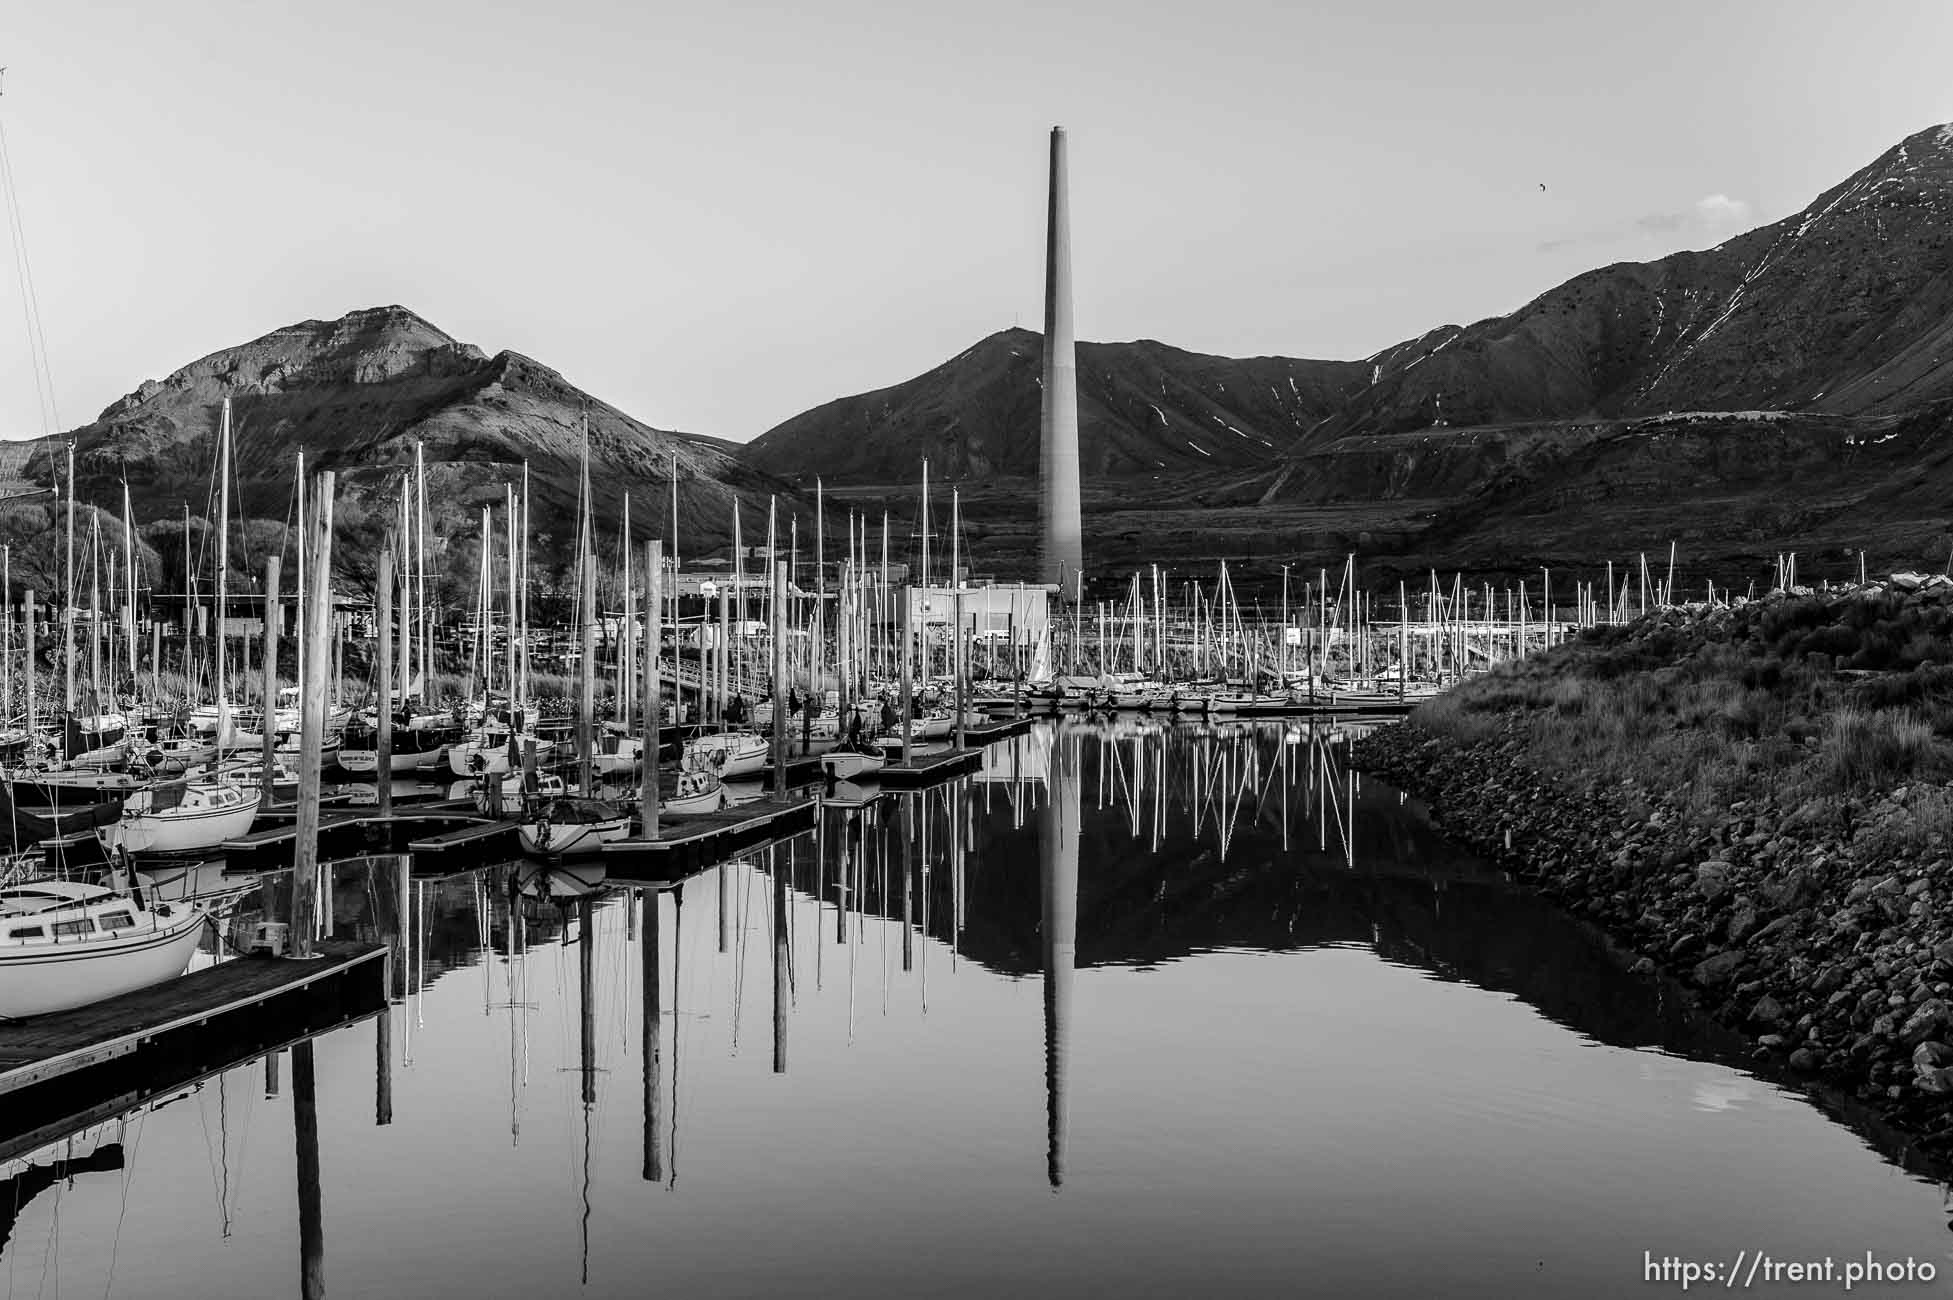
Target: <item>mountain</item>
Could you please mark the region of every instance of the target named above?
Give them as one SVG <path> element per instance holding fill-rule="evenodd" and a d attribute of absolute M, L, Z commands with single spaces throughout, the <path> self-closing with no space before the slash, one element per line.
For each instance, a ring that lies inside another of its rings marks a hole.
<path fill-rule="evenodd" d="M 1204 357 L 1151 342 L 1078 345 L 1088 554 L 1108 575 L 1133 562 L 1205 563 L 1227 555 L 1273 588 L 1283 563 L 1338 564 L 1349 551 L 1377 559 L 1377 578 L 1459 566 L 1515 577 L 1678 544 L 1682 574 L 1724 583 L 1767 572 L 1782 549 L 1855 575 L 1860 550 L 1889 563 L 1940 565 L 1953 541 L 1953 504 L 1942 490 L 1953 447 L 1953 123 L 1913 133 L 1794 215 L 1703 250 L 1596 269 L 1549 290 L 1510 314 L 1466 325 L 1446 324 L 1356 362 Z M 1039 335 L 1009 330 L 903 385 L 819 406 L 771 430 L 742 453 L 748 463 L 794 479 L 814 475 L 874 506 L 907 507 L 882 485 L 913 481 L 924 453 L 945 477 L 965 476 L 964 512 L 1011 573 L 1030 564 L 1038 539 L 1035 497 L 1007 480 L 1037 473 Z"/>
<path fill-rule="evenodd" d="M 1953 213 L 1953 124 L 1913 134 L 1795 215 L 1733 238 L 1713 249 L 1597 269 L 1560 285 L 1506 316 L 1431 330 L 1358 362 L 1203 356 L 1151 341 L 1078 345 L 1082 461 L 1087 475 L 1115 477 L 1182 469 L 1267 469 L 1351 435 L 1473 428 L 1516 422 L 1620 419 L 1697 411 L 1807 411 L 1848 416 L 1882 415 L 1953 397 L 1953 251 L 1946 218 Z M 796 416 L 748 444 L 746 462 L 786 476 L 820 475 L 842 484 L 912 479 L 924 454 L 949 475 L 1024 475 L 1036 473 L 1041 339 L 1028 330 L 992 335 L 946 363 L 895 387 L 837 400 Z"/>
<path fill-rule="evenodd" d="M 583 421 L 588 419 L 593 495 L 601 530 L 613 536 L 628 491 L 635 534 L 670 535 L 673 463 L 678 468 L 680 533 L 692 546 L 718 543 L 728 531 L 733 499 L 742 490 L 759 509 L 775 484 L 736 460 L 724 443 L 649 426 L 579 390 L 554 369 L 512 351 L 489 353 L 459 341 L 404 307 L 387 306 L 291 325 L 196 360 L 162 379 L 146 381 L 73 433 L 79 499 L 116 511 L 125 480 L 145 531 L 158 540 L 181 528 L 182 514 L 215 518 L 213 465 L 221 402 L 232 401 L 240 514 L 268 522 L 260 534 L 289 518 L 296 456 L 302 449 L 309 469 L 333 469 L 339 477 L 338 519 L 349 542 L 372 544 L 390 519 L 400 473 L 414 467 L 417 448 L 427 468 L 430 514 L 435 540 L 461 539 L 451 563 L 470 555 L 482 504 L 499 506 L 528 464 L 532 533 L 540 553 L 560 560 L 573 536 Z M 45 483 L 58 445 L 42 442 L 15 452 L 13 473 Z"/>
<path fill-rule="evenodd" d="M 1077 352 L 1081 460 L 1085 474 L 1099 476 L 1149 475 L 1191 464 L 1214 470 L 1264 467 L 1358 392 L 1368 369 L 1359 363 L 1309 361 L 1275 357 L 1232 359 L 1187 352 L 1153 340 L 1124 343 L 1081 343 Z M 839 399 L 787 420 L 746 446 L 745 463 L 783 477 L 810 481 L 816 474 L 840 482 L 895 483 L 916 479 L 924 456 L 945 477 L 1035 475 L 1038 459 L 1042 335 L 1020 328 L 993 334 L 940 366 L 894 387 Z"/>
<path fill-rule="evenodd" d="M 1341 434 L 1524 421 L 1648 416 L 1680 411 L 1793 410 L 1848 415 L 1882 414 L 1953 396 L 1953 248 L 1947 233 L 1953 206 L 1953 124 L 1914 133 L 1794 215 L 1700 252 L 1683 252 L 1649 263 L 1621 263 L 1580 275 L 1504 317 L 1440 329 L 1372 357 L 1368 384 L 1315 434 L 1317 445 Z"/>

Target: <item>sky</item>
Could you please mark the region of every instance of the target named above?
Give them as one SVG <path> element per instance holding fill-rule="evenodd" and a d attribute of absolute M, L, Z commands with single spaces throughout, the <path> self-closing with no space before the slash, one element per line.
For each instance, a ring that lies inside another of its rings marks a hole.
<path fill-rule="evenodd" d="M 399 0 L 311 5 L 65 2 L 13 5 L 0 27 L 0 110 L 61 428 L 82 424 L 136 384 L 289 323 L 397 302 L 484 351 L 521 351 L 647 423 L 744 441 L 820 402 L 906 380 L 1012 323 L 1040 327 L 1046 132 L 1069 130 L 1077 333 L 1086 340 L 1153 338 L 1203 353 L 1357 358 L 1439 325 L 1504 314 L 1581 270 L 1701 246 L 1792 212 L 1911 132 L 1953 117 L 1953 5 L 1885 0 L 1649 0 L 1609 5 L 1433 0 L 990 3 L 506 3 Z M 19 276 L 0 270 L 0 437 L 42 433 Z"/>

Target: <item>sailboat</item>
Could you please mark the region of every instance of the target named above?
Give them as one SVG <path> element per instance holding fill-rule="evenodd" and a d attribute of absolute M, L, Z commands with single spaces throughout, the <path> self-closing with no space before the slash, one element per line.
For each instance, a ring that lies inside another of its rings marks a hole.
<path fill-rule="evenodd" d="M 209 849 L 249 832 L 263 799 L 262 789 L 219 779 L 171 782 L 135 792 L 125 800 L 119 820 L 101 829 L 99 835 L 106 847 L 134 852 L 183 852 Z"/>
<path fill-rule="evenodd" d="M 0 1019 L 15 1019 L 76 1008 L 180 976 L 187 968 L 205 925 L 204 914 L 182 903 L 145 906 L 141 900 L 101 886 L 68 881 L 46 880 L 0 889 Z"/>
<path fill-rule="evenodd" d="M 602 799 L 564 796 L 540 802 L 533 816 L 518 825 L 518 837 L 525 852 L 555 856 L 582 855 L 600 851 L 604 843 L 623 839 L 628 835 L 631 818 L 629 810 L 618 804 Z"/>
<path fill-rule="evenodd" d="M 770 760 L 771 742 L 767 737 L 751 731 L 739 730 L 699 736 L 687 742 L 684 748 L 682 765 L 688 768 L 705 767 L 714 770 L 722 778 L 734 778 L 758 773 L 765 768 Z"/>

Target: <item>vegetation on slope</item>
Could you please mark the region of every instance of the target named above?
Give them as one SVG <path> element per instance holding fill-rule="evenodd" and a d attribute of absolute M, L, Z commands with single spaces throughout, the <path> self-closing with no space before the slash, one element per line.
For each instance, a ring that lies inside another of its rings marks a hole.
<path fill-rule="evenodd" d="M 1939 581 L 1910 592 L 1889 588 L 1768 600 L 1702 612 L 1674 611 L 1622 626 L 1592 628 L 1558 652 L 1499 667 L 1415 711 L 1412 722 L 1427 731 L 1470 743 L 1501 736 L 1520 745 L 1528 762 L 1557 775 L 1607 785 L 1629 783 L 1638 796 L 1677 800 L 1705 824 L 1737 801 L 1768 792 L 1799 821 L 1848 829 L 1871 797 L 1904 785 L 1945 782 L 1953 772 L 1953 585 Z M 1953 796 L 1943 789 L 1917 792 L 1902 834 L 1920 843 L 1953 830 Z"/>

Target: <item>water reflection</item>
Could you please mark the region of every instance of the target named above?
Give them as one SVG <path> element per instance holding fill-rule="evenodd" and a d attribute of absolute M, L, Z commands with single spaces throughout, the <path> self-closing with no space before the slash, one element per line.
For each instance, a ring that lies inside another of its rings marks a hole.
<path fill-rule="evenodd" d="M 1305 1277 L 1327 1294 L 1639 1292 L 1639 1250 L 1707 1248 L 1744 1204 L 1769 1205 L 1773 1233 L 1922 1251 L 1925 1228 L 1941 1236 L 1937 1190 L 1908 1183 L 1794 1095 L 1722 1063 L 1735 1050 L 1655 986 L 1629 978 L 1603 941 L 1443 844 L 1416 806 L 1348 770 L 1339 729 L 1242 723 L 1228 727 L 1050 726 L 992 749 L 971 777 L 916 793 L 853 791 L 823 808 L 816 828 L 682 881 L 633 883 L 594 864 L 501 863 L 464 871 L 389 857 L 338 863 L 326 887 L 333 929 L 390 946 L 393 1003 L 368 1040 L 355 1024 L 277 1051 L 251 1050 L 194 1080 L 0 1148 L 1 1262 L 22 1294 L 64 1282 L 96 1294 L 286 1294 L 296 1253 L 300 1293 L 346 1295 L 496 1294 L 578 1285 L 594 1295 L 684 1289 L 952 1294 L 1294 1290 Z M 186 1192 L 209 1169 L 221 1211 L 205 1224 Z M 1453 1256 L 1439 1271 L 1410 1267 L 1439 1249 Z M 931 1243 L 912 1260 L 889 1240 Z"/>
<path fill-rule="evenodd" d="M 1042 808 L 1039 830 L 1042 961 L 1043 966 L 1047 1105 L 1047 1178 L 1054 1191 L 1063 1184 L 1067 1105 L 1065 1079 L 1067 1052 L 1066 1032 L 1070 1021 L 1076 952 L 1080 823 L 1079 791 L 1076 770 L 1077 736 L 1059 736 L 1053 741 L 1049 777 L 1052 789 Z"/>

